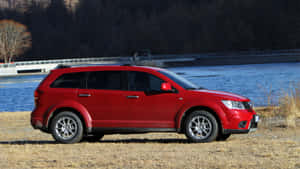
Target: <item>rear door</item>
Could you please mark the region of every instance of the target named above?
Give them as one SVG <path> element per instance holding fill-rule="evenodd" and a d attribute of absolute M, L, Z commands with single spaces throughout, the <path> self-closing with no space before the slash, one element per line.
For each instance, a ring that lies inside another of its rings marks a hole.
<path fill-rule="evenodd" d="M 127 95 L 126 86 L 124 79 L 124 71 L 94 71 L 88 72 L 87 79 L 87 89 L 80 89 L 78 93 L 78 98 L 80 102 L 87 108 L 91 115 L 93 120 L 93 127 L 124 127 L 128 126 L 128 122 L 130 119 L 128 115 Z"/>

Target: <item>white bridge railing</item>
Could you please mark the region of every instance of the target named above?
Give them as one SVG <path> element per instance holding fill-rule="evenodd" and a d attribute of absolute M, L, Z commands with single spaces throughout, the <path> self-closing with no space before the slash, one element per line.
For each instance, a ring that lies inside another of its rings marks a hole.
<path fill-rule="evenodd" d="M 15 63 L 11 63 L 9 64 L 0 64 L 0 68 L 11 68 L 16 67 L 16 64 Z"/>
<path fill-rule="evenodd" d="M 100 57 L 96 58 L 96 57 L 94 58 L 81 58 L 67 59 L 63 59 L 45 60 L 41 60 L 29 61 L 25 61 L 15 62 L 16 66 L 32 65 L 43 64 L 70 64 L 83 63 L 87 62 L 91 63 L 95 62 L 112 61 L 127 61 L 130 59 L 127 57 Z"/>

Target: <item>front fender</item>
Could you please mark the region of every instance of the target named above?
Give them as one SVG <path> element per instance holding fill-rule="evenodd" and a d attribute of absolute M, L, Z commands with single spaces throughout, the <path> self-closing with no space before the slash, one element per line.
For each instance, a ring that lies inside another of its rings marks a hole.
<path fill-rule="evenodd" d="M 212 110 L 218 117 L 221 123 L 223 128 L 227 126 L 228 124 L 228 118 L 226 114 L 223 110 L 222 107 L 215 103 L 207 102 L 201 102 L 201 104 L 197 103 L 192 103 L 184 105 L 179 112 L 176 117 L 176 126 L 177 130 L 180 130 L 181 126 L 182 120 L 186 114 L 187 113 L 191 110 L 195 108 L 195 109 L 200 108 L 204 108 Z"/>
<path fill-rule="evenodd" d="M 92 128 L 92 119 L 90 114 L 86 108 L 81 104 L 75 101 L 71 100 L 66 100 L 52 106 L 51 107 L 47 112 L 44 119 L 45 119 L 44 123 L 47 128 L 49 128 L 48 127 L 50 120 L 54 114 L 56 110 L 63 109 L 72 109 L 78 112 L 82 117 L 84 121 L 86 129 L 88 129 Z"/>

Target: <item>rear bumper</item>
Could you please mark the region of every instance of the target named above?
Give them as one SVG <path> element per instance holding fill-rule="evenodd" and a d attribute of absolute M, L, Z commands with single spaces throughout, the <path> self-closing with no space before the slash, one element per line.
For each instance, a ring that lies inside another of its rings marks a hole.
<path fill-rule="evenodd" d="M 31 126 L 35 129 L 40 129 L 42 131 L 47 132 L 47 128 L 45 124 L 44 114 L 46 114 L 43 112 L 46 112 L 45 108 L 41 106 L 37 106 L 39 107 L 35 107 L 35 108 L 31 113 L 31 118 L 30 123 L 31 121 Z"/>
<path fill-rule="evenodd" d="M 31 116 L 31 125 L 34 129 L 38 129 L 44 132 L 48 132 L 47 133 L 49 132 L 45 126 L 44 126 L 42 122 L 43 122 L 43 119 L 39 118 L 40 117 L 35 117 Z"/>
<path fill-rule="evenodd" d="M 259 120 L 259 116 L 257 115 L 253 115 L 252 120 L 251 118 L 250 124 L 249 124 L 247 129 L 223 129 L 223 133 L 226 134 L 244 134 L 258 130 L 257 129 Z"/>
<path fill-rule="evenodd" d="M 32 116 L 31 120 L 31 124 L 34 129 L 39 129 L 43 128 L 42 120 L 38 118 L 33 118 Z"/>

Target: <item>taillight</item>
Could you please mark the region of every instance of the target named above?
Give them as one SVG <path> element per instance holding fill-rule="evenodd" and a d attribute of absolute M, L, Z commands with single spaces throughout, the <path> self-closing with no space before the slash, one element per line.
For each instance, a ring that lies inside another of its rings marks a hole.
<path fill-rule="evenodd" d="M 40 95 L 42 92 L 38 90 L 35 90 L 34 94 L 34 98 L 35 106 L 38 106 L 39 105 Z"/>

